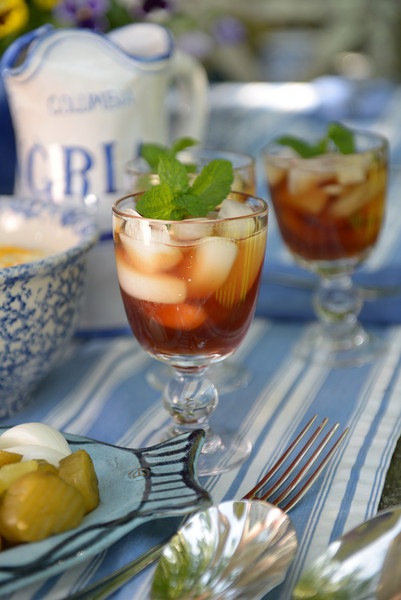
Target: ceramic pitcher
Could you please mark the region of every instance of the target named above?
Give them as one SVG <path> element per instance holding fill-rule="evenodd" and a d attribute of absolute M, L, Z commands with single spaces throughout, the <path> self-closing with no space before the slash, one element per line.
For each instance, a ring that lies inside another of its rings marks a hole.
<path fill-rule="evenodd" d="M 100 198 L 99 222 L 102 229 L 110 229 L 110 203 L 107 198 L 120 192 L 124 163 L 133 156 L 142 140 L 169 143 L 169 138 L 187 134 L 201 140 L 207 114 L 207 83 L 204 71 L 198 62 L 186 55 L 175 51 L 172 38 L 168 30 L 156 24 L 134 24 L 115 31 L 107 37 L 89 30 L 75 29 L 56 29 L 46 26 L 23 36 L 13 43 L 3 57 L 2 70 L 16 136 L 18 166 L 15 190 L 17 194 L 49 198 L 57 201 L 95 194 Z M 171 108 L 167 102 L 170 85 L 178 80 L 177 90 L 182 91 L 186 108 L 175 132 L 171 132 Z"/>
<path fill-rule="evenodd" d="M 203 67 L 194 59 L 176 50 L 170 32 L 161 25 L 138 23 L 114 31 L 107 36 L 83 29 L 56 29 L 47 25 L 25 35 L 14 42 L 3 56 L 1 68 L 15 133 L 17 154 L 16 195 L 41 198 L 58 202 L 96 199 L 96 215 L 100 231 L 100 240 L 90 259 L 88 295 L 83 315 L 83 329 L 115 330 L 127 325 L 121 304 L 115 270 L 111 231 L 111 204 L 123 191 L 123 172 L 126 162 L 136 155 L 140 143 L 151 141 L 165 144 L 185 134 L 202 142 L 207 116 L 207 78 Z"/>

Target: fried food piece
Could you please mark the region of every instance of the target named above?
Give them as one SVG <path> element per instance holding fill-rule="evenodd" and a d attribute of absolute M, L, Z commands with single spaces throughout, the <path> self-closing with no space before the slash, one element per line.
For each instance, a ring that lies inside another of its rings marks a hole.
<path fill-rule="evenodd" d="M 4 466 L 0 469 L 0 494 L 1 494 L 10 487 L 13 483 L 15 481 L 22 476 L 30 472 L 35 472 L 38 468 L 38 462 L 31 460 L 25 462 L 11 463 Z"/>
<path fill-rule="evenodd" d="M 6 465 L 20 462 L 22 458 L 22 456 L 23 455 L 12 452 L 8 452 L 7 450 L 0 450 L 0 468 Z"/>
<path fill-rule="evenodd" d="M 35 461 L 38 465 L 38 469 L 50 472 L 56 475 L 58 475 L 58 469 L 54 465 L 43 459 L 38 459 Z"/>
<path fill-rule="evenodd" d="M 85 514 L 96 508 L 100 502 L 98 480 L 92 460 L 89 454 L 84 449 L 80 449 L 61 460 L 59 466 L 59 477 L 79 490 L 84 499 L 85 507 Z"/>
<path fill-rule="evenodd" d="M 74 487 L 70 485 L 54 474 L 44 470 L 39 470 L 35 472 L 27 473 L 15 481 L 5 492 L 0 507 L 0 535 L 10 542 L 14 543 L 39 541 L 51 535 L 63 532 L 78 526 L 82 520 L 85 513 L 85 504 L 81 493 Z"/>

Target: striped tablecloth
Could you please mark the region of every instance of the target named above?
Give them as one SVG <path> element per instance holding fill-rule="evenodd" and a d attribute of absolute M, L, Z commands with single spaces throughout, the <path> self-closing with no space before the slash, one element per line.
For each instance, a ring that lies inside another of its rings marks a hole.
<path fill-rule="evenodd" d="M 350 434 L 333 462 L 303 500 L 291 513 L 299 540 L 299 552 L 286 580 L 281 586 L 266 596 L 268 600 L 289 600 L 293 586 L 304 568 L 320 555 L 332 540 L 376 511 L 393 450 L 401 431 L 401 320 L 400 297 L 393 293 L 388 301 L 392 311 L 384 315 L 378 299 L 369 301 L 377 314 L 366 320 L 375 333 L 388 339 L 387 352 L 376 361 L 361 367 L 333 370 L 297 361 L 291 352 L 304 331 L 309 313 L 305 310 L 310 300 L 310 289 L 306 286 L 300 299 L 298 287 L 289 284 L 279 286 L 268 279 L 275 273 L 281 275 L 289 267 L 272 218 L 269 237 L 265 276 L 256 318 L 245 341 L 234 358 L 250 370 L 252 376 L 247 389 L 222 396 L 213 419 L 243 433 L 254 445 L 249 459 L 239 468 L 220 476 L 200 480 L 216 501 L 240 497 L 252 486 L 294 435 L 314 413 L 350 427 Z M 153 363 L 139 347 L 131 335 L 101 339 L 76 340 L 69 349 L 63 363 L 50 374 L 35 393 L 31 403 L 17 417 L 1 423 L 6 425 L 29 421 L 43 421 L 61 430 L 124 446 L 141 447 L 151 431 L 165 423 L 167 418 L 161 403 L 160 394 L 149 386 L 144 375 Z M 208 136 L 209 145 L 248 151 L 255 155 L 268 138 L 291 127 L 293 131 L 312 126 L 326 117 L 318 92 L 313 86 L 287 87 L 252 84 L 241 86 L 221 84 L 211 90 L 213 108 Z M 123 565 L 177 526 L 174 520 L 160 520 L 136 530 L 109 549 L 64 573 L 21 590 L 9 597 L 15 600 L 61 600 L 105 574 Z M 393 284 L 400 280 L 399 256 L 396 246 L 401 244 L 400 213 L 397 203 L 398 192 L 395 186 L 389 210 L 391 217 L 386 226 L 391 235 L 383 238 L 366 271 L 374 285 L 378 282 L 376 274 L 391 267 Z M 389 135 L 394 163 L 398 157 L 401 132 L 400 89 L 382 99 L 382 111 L 372 111 L 361 123 Z M 114 595 L 117 600 L 145 600 L 152 569 L 148 569 Z M 278 314 L 278 306 L 284 298 L 288 306 L 287 314 Z M 346 121 L 356 123 L 354 116 L 345 114 Z M 302 278 L 302 272 L 294 270 L 290 273 Z"/>
<path fill-rule="evenodd" d="M 323 551 L 331 540 L 376 511 L 389 462 L 401 429 L 401 326 L 393 325 L 379 330 L 388 338 L 388 353 L 375 363 L 361 367 L 331 371 L 323 367 L 303 364 L 292 357 L 292 348 L 303 332 L 304 325 L 294 322 L 280 322 L 257 318 L 236 357 L 250 369 L 252 377 L 247 389 L 223 396 L 213 418 L 245 434 L 253 443 L 252 455 L 241 468 L 200 482 L 210 491 L 215 502 L 230 498 L 238 498 L 250 488 L 306 420 L 315 413 L 350 426 L 351 432 L 336 459 L 303 500 L 291 513 L 299 538 L 300 550 L 286 583 L 267 597 L 289 600 L 291 589 L 302 569 Z M 139 348 L 131 336 L 101 341 L 93 340 L 72 347 L 68 357 L 42 384 L 30 405 L 10 423 L 38 420 L 48 423 L 62 430 L 126 446 L 140 447 L 151 430 L 165 423 L 166 419 L 158 393 L 149 387 L 144 374 L 152 363 Z M 123 564 L 176 525 L 160 521 L 156 526 L 143 526 L 107 551 L 71 570 L 44 583 L 36 584 L 12 596 L 15 600 L 67 598 L 71 592 Z M 116 596 L 119 600 L 144 600 L 150 572 L 146 573 L 124 587 Z"/>

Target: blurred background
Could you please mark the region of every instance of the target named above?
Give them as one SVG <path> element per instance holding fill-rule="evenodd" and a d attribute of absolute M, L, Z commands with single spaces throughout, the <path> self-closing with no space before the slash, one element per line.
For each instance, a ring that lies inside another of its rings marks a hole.
<path fill-rule="evenodd" d="M 73 27 L 86 28 L 105 33 L 128 24 L 140 22 L 153 22 L 164 25 L 172 31 L 177 46 L 194 56 L 204 65 L 208 76 L 213 107 L 206 142 L 209 147 L 219 146 L 224 138 L 231 149 L 255 154 L 266 135 L 277 123 L 277 112 L 314 110 L 315 117 L 331 120 L 364 119 L 370 121 L 384 110 L 401 80 L 401 0 L 0 0 L 0 58 L 12 41 L 23 34 L 48 23 L 58 27 Z M 0 193 L 11 193 L 14 185 L 14 135 L 7 105 L 3 82 L 0 76 L 0 155 L 8 159 L 0 162 Z M 241 87 L 241 107 L 239 101 L 236 85 Z M 401 146 L 394 144 L 396 155 Z M 226 111 L 231 98 L 231 108 Z"/>
<path fill-rule="evenodd" d="M 148 0 L 0 0 L 0 55 L 14 38 L 44 23 L 52 23 L 57 26 L 71 26 L 86 27 L 105 32 L 125 24 L 140 21 L 154 21 L 168 26 L 174 33 L 177 45 L 201 60 L 208 72 L 210 81 L 307 81 L 323 75 L 332 74 L 359 79 L 377 77 L 397 81 L 401 79 L 401 43 L 399 34 L 401 23 L 401 0 Z"/>

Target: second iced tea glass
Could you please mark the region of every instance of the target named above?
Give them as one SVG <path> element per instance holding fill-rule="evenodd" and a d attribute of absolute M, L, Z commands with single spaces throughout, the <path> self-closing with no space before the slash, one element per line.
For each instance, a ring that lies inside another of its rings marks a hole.
<path fill-rule="evenodd" d="M 301 158 L 284 146 L 272 141 L 263 151 L 263 158 L 267 180 L 279 228 L 284 242 L 298 264 L 319 276 L 318 288 L 314 298 L 314 307 L 319 322 L 312 326 L 296 349 L 297 354 L 304 358 L 332 366 L 344 366 L 361 364 L 377 356 L 383 349 L 380 341 L 370 336 L 357 319 L 362 306 L 362 297 L 351 278 L 355 268 L 363 263 L 376 244 L 383 224 L 386 198 L 388 147 L 386 139 L 375 133 L 354 131 L 355 152 L 343 154 L 331 150 L 312 158 Z"/>
<path fill-rule="evenodd" d="M 228 204 L 235 201 L 235 213 L 217 214 L 207 219 L 193 219 L 181 221 L 166 221 L 142 218 L 134 212 L 139 195 L 134 193 L 119 200 L 113 205 L 113 225 L 117 271 L 123 302 L 130 326 L 139 343 L 154 358 L 173 367 L 175 374 L 164 390 L 163 402 L 173 421 L 167 432 L 157 432 L 156 436 L 161 440 L 181 432 L 201 428 L 206 430 L 206 439 L 198 464 L 198 474 L 209 475 L 228 470 L 241 463 L 249 454 L 250 444 L 234 431 L 210 429 L 209 418 L 219 402 L 217 388 L 207 376 L 208 367 L 231 355 L 241 343 L 251 323 L 255 310 L 266 245 L 268 210 L 265 201 L 249 195 L 232 192 Z"/>

